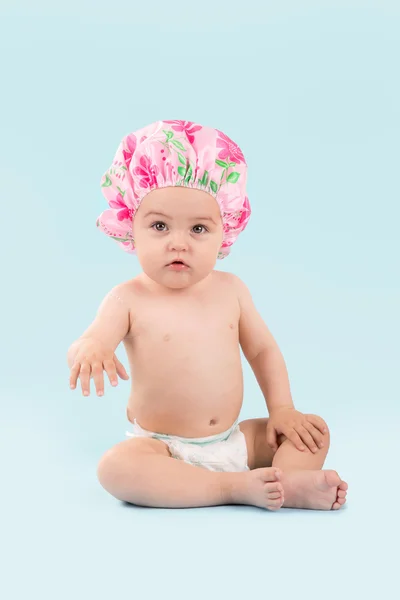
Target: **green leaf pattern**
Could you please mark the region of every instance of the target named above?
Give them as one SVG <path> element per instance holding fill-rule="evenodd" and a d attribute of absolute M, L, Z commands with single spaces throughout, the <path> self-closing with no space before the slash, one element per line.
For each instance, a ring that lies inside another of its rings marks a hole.
<path fill-rule="evenodd" d="M 178 139 L 174 138 L 174 131 L 162 130 L 165 135 L 165 140 L 160 142 L 171 152 L 177 152 L 179 163 L 184 166 L 178 166 L 177 170 L 182 179 L 176 182 L 176 185 L 185 185 L 196 182 L 193 174 L 195 170 L 195 166 L 182 154 L 187 151 L 183 143 L 185 138 Z M 229 172 L 230 169 L 236 166 L 236 162 L 230 162 L 228 156 L 228 162 L 216 158 L 215 163 L 222 168 L 220 183 L 218 184 L 213 180 L 209 181 L 209 174 L 206 170 L 201 174 L 197 173 L 197 181 L 198 187 L 210 188 L 215 195 L 223 185 L 231 183 L 237 183 L 241 173 L 235 171 Z M 108 185 L 106 183 L 102 185 Z"/>

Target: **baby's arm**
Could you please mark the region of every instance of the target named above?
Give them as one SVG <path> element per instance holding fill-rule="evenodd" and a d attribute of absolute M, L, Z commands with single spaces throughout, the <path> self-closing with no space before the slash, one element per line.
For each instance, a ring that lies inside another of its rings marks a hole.
<path fill-rule="evenodd" d="M 107 373 L 111 383 L 117 385 L 117 374 L 124 379 L 129 378 L 124 368 L 115 355 L 115 349 L 128 333 L 130 326 L 130 310 L 129 293 L 123 284 L 113 289 L 105 298 L 99 307 L 96 317 L 93 322 L 79 338 L 69 348 L 67 358 L 68 365 L 71 370 L 70 385 L 73 390 L 76 386 L 77 378 L 81 379 L 82 392 L 88 396 L 90 392 L 90 378 L 93 377 L 98 396 L 104 392 L 103 368 Z"/>
<path fill-rule="evenodd" d="M 242 350 L 254 373 L 265 398 L 269 412 L 275 408 L 288 407 L 294 407 L 291 395 L 289 379 L 284 358 L 275 339 L 257 310 L 247 287 L 238 277 L 234 276 L 234 280 L 240 307 L 239 337 Z"/>

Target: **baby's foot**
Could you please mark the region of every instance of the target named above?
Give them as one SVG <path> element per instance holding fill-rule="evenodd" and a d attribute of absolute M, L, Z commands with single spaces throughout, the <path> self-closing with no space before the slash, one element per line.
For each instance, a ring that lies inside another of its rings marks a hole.
<path fill-rule="evenodd" d="M 282 505 L 284 501 L 283 486 L 278 480 L 281 476 L 280 469 L 273 467 L 268 468 L 261 468 L 240 474 L 240 480 L 236 480 L 237 482 L 232 493 L 234 503 L 252 505 L 271 510 L 278 510 Z"/>
<path fill-rule="evenodd" d="M 325 510 L 338 509 L 345 504 L 348 486 L 346 482 L 342 481 L 337 472 L 332 470 L 297 470 L 299 471 L 285 472 L 282 475 L 282 482 L 285 498 L 284 507 Z"/>

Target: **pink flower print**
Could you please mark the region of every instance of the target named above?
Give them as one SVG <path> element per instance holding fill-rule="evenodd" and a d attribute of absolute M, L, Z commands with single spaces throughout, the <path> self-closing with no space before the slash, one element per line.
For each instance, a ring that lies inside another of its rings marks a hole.
<path fill-rule="evenodd" d="M 118 209 L 117 216 L 118 221 L 128 220 L 132 220 L 133 216 L 133 209 L 129 209 L 125 204 L 121 193 L 118 193 L 115 199 L 110 201 L 109 204 L 111 208 Z"/>
<path fill-rule="evenodd" d="M 165 121 L 166 123 L 173 124 L 172 127 L 173 130 L 179 132 L 185 132 L 189 142 L 193 145 L 194 139 L 194 133 L 202 129 L 202 126 L 196 125 L 192 122 L 179 120 L 173 120 L 171 121 Z"/>
<path fill-rule="evenodd" d="M 140 166 L 134 168 L 132 172 L 140 178 L 139 183 L 140 187 L 145 188 L 149 187 L 152 185 L 156 184 L 156 174 L 158 176 L 159 170 L 157 165 L 152 165 L 149 157 L 144 155 L 140 159 Z"/>
<path fill-rule="evenodd" d="M 242 152 L 238 146 L 227 136 L 223 133 L 221 131 L 217 130 L 220 137 L 217 140 L 216 148 L 222 148 L 218 156 L 220 159 L 225 160 L 229 157 L 230 160 L 238 163 L 245 162 L 244 156 Z"/>
<path fill-rule="evenodd" d="M 242 211 L 238 221 L 238 226 L 242 229 L 244 225 L 248 222 L 249 219 L 251 214 L 251 210 L 248 198 L 246 195 Z"/>
<path fill-rule="evenodd" d="M 249 202 L 247 196 L 244 202 L 243 207 L 235 211 L 223 213 L 224 229 L 224 233 L 227 234 L 230 230 L 242 231 L 246 225 L 249 220 L 251 212 Z"/>
<path fill-rule="evenodd" d="M 124 159 L 127 167 L 129 168 L 130 163 L 133 155 L 136 149 L 137 142 L 136 140 L 136 136 L 133 134 L 131 134 L 126 137 L 125 142 L 127 149 L 124 148 L 122 152 L 123 152 Z"/>
<path fill-rule="evenodd" d="M 222 248 L 227 248 L 232 246 L 234 242 L 234 240 L 230 240 L 225 238 L 222 243 Z"/>

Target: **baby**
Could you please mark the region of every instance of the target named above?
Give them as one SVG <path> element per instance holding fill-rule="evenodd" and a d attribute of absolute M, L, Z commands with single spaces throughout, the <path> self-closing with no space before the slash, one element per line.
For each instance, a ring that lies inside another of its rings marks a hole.
<path fill-rule="evenodd" d="M 246 285 L 235 275 L 214 269 L 217 259 L 228 255 L 231 246 L 248 222 L 251 210 L 246 193 L 247 168 L 241 149 L 221 131 L 183 121 L 161 121 L 123 138 L 112 165 L 102 179 L 102 189 L 110 207 L 97 220 L 97 226 L 127 251 L 136 253 L 143 272 L 137 277 L 115 287 L 104 299 L 92 324 L 69 349 L 70 387 L 75 389 L 79 378 L 83 394 L 89 396 L 91 377 L 98 396 L 104 395 L 104 370 L 113 386 L 117 385 L 117 378 L 130 379 L 114 352 L 122 340 L 125 346 L 133 380 L 126 416 L 132 425 L 126 439 L 107 451 L 98 464 L 98 480 L 109 493 L 123 501 L 149 507 L 199 507 L 227 504 L 246 504 L 274 510 L 284 507 L 330 510 L 340 508 L 346 501 L 347 485 L 334 470 L 321 470 L 329 448 L 329 429 L 321 417 L 296 411 L 292 400 L 285 363 L 277 343 L 257 311 Z M 269 417 L 237 422 L 243 400 L 243 381 L 240 348 L 254 373 L 267 403 Z"/>

